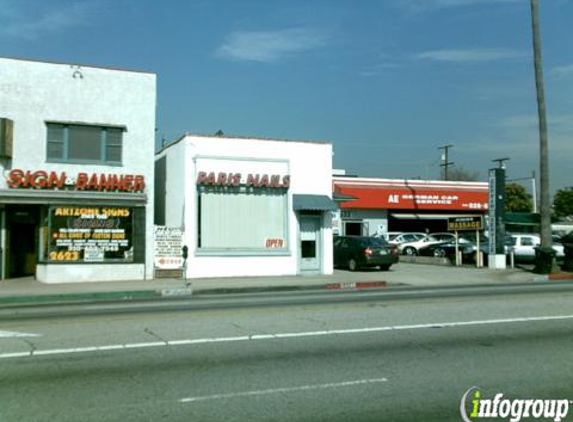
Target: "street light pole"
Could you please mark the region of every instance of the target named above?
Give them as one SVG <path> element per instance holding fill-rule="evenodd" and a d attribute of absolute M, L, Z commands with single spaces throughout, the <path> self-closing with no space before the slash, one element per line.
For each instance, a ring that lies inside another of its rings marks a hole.
<path fill-rule="evenodd" d="M 530 0 L 532 21 L 533 46 L 538 112 L 540 144 L 540 190 L 541 244 L 536 254 L 536 271 L 543 273 L 551 272 L 553 268 L 554 264 L 552 257 L 552 245 L 550 211 L 549 176 L 548 140 L 544 86 L 541 47 L 541 41 L 539 25 L 539 0 Z"/>
<path fill-rule="evenodd" d="M 442 164 L 439 166 L 444 167 L 444 180 L 448 181 L 448 167 L 454 164 L 454 163 L 449 161 L 449 149 L 453 147 L 453 145 L 452 144 L 448 144 L 440 147 L 437 149 L 443 149 L 444 153 L 442 157 Z"/>

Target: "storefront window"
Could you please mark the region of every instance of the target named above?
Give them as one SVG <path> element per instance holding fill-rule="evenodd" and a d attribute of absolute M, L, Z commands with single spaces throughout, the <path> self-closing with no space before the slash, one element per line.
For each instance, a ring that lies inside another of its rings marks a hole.
<path fill-rule="evenodd" d="M 101 262 L 110 263 L 116 262 L 121 263 L 134 262 L 134 237 L 133 222 L 135 209 L 130 207 L 82 206 L 54 206 L 49 208 L 48 225 L 49 237 L 47 254 L 46 258 L 48 262 L 91 263 Z"/>
<path fill-rule="evenodd" d="M 201 187 L 199 191 L 199 198 L 198 247 L 203 250 L 226 251 L 252 251 L 257 252 L 283 250 L 287 250 L 287 193 L 286 189 L 263 188 Z"/>

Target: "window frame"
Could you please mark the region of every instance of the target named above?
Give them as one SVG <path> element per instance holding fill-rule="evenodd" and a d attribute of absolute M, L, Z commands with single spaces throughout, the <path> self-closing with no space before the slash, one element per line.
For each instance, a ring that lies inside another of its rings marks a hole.
<path fill-rule="evenodd" d="M 201 219 L 203 217 L 201 194 L 212 189 L 202 186 L 197 186 L 196 197 L 197 204 L 196 215 L 196 231 L 195 256 L 292 256 L 290 233 L 290 227 L 291 199 L 288 190 L 285 189 L 284 194 L 285 213 L 283 217 L 284 221 L 283 224 L 285 240 L 286 244 L 284 248 L 267 248 L 263 247 L 257 248 L 225 248 L 201 247 L 201 240 L 202 235 L 201 230 Z M 249 191 L 263 189 L 274 189 L 272 188 L 255 188 L 242 186 L 238 188 L 227 187 L 222 189 L 221 187 L 214 189 L 225 194 L 225 191 L 230 191 L 237 188 L 241 193 L 248 193 Z"/>
<path fill-rule="evenodd" d="M 124 133 L 128 129 L 124 126 L 120 125 L 94 124 L 71 122 L 45 121 L 46 129 L 46 162 L 51 163 L 80 164 L 105 165 L 108 166 L 123 166 L 124 150 Z M 99 159 L 84 159 L 70 158 L 70 132 L 72 127 L 86 127 L 99 129 L 100 143 Z M 54 128 L 58 127 L 63 131 L 61 140 L 51 140 L 49 137 L 50 126 Z M 60 144 L 62 152 L 61 157 L 50 157 L 50 144 Z M 119 147 L 119 161 L 112 160 L 108 160 L 109 152 Z M 119 142 L 111 136 L 109 136 L 110 131 L 119 131 L 121 136 Z"/>

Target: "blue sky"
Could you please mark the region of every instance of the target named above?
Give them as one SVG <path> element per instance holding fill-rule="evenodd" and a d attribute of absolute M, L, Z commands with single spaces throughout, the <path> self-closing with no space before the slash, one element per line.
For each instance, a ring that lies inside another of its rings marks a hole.
<path fill-rule="evenodd" d="M 171 141 L 186 132 L 209 134 L 221 130 L 230 135 L 329 141 L 334 145 L 334 166 L 357 175 L 390 178 L 439 178 L 440 145 L 453 144 L 449 158 L 463 169 L 479 173 L 484 181 L 494 158 L 509 157 L 508 178 L 525 178 L 538 168 L 539 142 L 533 65 L 529 0 L 97 0 L 0 0 L 0 56 L 27 58 L 151 71 L 158 74 L 157 135 Z M 573 185 L 573 1 L 569 0 L 540 0 L 544 68 L 548 115 L 552 190 Z"/>

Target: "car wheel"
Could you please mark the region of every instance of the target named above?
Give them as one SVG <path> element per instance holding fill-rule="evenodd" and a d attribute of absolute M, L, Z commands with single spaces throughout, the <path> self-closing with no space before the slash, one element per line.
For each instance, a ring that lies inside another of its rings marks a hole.
<path fill-rule="evenodd" d="M 404 254 L 409 256 L 413 256 L 417 255 L 417 252 L 415 248 L 411 247 L 406 247 L 404 250 Z"/>
<path fill-rule="evenodd" d="M 384 264 L 380 265 L 380 270 L 383 271 L 388 271 L 390 269 L 391 265 L 392 264 Z"/>
<path fill-rule="evenodd" d="M 444 258 L 446 255 L 445 251 L 443 249 L 439 248 L 438 248 L 433 251 L 433 256 L 439 258 Z"/>
<path fill-rule="evenodd" d="M 348 267 L 350 271 L 356 271 L 358 267 L 357 263 L 355 259 L 351 258 L 348 263 Z"/>

